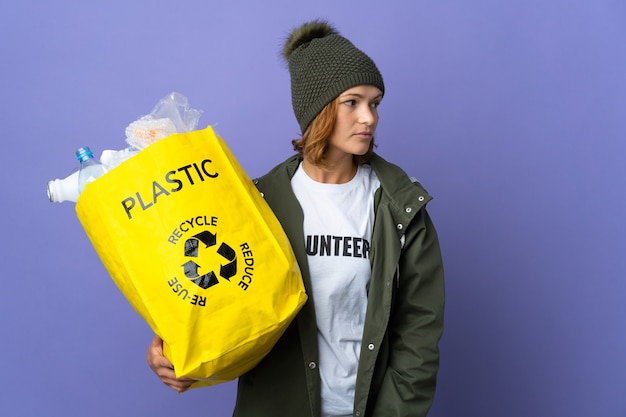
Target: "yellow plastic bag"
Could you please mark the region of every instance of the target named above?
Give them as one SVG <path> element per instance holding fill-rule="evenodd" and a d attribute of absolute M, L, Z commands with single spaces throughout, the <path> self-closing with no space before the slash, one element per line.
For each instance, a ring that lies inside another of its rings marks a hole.
<path fill-rule="evenodd" d="M 252 368 L 269 352 L 307 299 L 300 272 L 290 245 L 278 220 L 222 139 L 209 127 L 203 130 L 172 135 L 155 143 L 88 185 L 79 197 L 76 207 L 78 218 L 111 277 L 135 309 L 164 341 L 164 355 L 173 363 L 177 376 L 199 379 L 193 386 L 213 385 L 234 379 Z"/>

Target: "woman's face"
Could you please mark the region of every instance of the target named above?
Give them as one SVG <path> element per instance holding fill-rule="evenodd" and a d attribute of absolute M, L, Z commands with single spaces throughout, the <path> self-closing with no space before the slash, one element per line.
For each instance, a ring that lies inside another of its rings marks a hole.
<path fill-rule="evenodd" d="M 369 85 L 360 85 L 344 91 L 339 97 L 339 102 L 334 130 L 328 141 L 327 157 L 331 159 L 340 158 L 346 155 L 362 155 L 368 152 L 379 118 L 377 108 L 382 99 L 382 92 L 377 87 Z"/>

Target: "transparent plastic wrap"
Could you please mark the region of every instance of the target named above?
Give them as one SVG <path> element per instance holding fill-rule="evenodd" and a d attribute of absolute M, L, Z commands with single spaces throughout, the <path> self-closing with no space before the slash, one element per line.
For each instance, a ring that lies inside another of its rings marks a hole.
<path fill-rule="evenodd" d="M 141 150 L 153 143 L 174 133 L 181 133 L 193 131 L 196 127 L 202 112 L 189 106 L 187 98 L 181 94 L 172 92 L 159 101 L 150 114 L 146 115 L 131 123 L 126 129 L 126 141 L 131 147 Z"/>

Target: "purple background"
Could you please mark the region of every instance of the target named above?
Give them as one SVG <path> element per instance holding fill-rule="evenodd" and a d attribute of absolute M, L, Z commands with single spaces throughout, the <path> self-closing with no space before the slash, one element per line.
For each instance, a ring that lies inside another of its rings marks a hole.
<path fill-rule="evenodd" d="M 200 125 L 214 124 L 250 175 L 259 176 L 291 153 L 290 140 L 299 132 L 290 105 L 288 73 L 278 54 L 284 37 L 293 26 L 313 17 L 329 18 L 342 32 L 376 60 L 388 86 L 378 132 L 379 153 L 417 177 L 436 198 L 429 207 L 440 233 L 447 273 L 447 324 L 442 346 L 441 380 L 431 417 L 519 417 L 626 416 L 625 252 L 626 60 L 626 6 L 622 0 L 416 1 L 263 1 L 4 1 L 0 3 L 2 165 L 2 290 L 0 294 L 0 416 L 230 416 L 234 399 L 234 382 L 177 395 L 159 382 L 144 362 L 151 331 L 130 306 L 108 276 L 78 222 L 71 203 L 51 204 L 46 200 L 46 181 L 67 175 L 75 166 L 73 150 L 86 144 L 96 151 L 124 148 L 124 127 L 151 110 L 158 100 L 173 90 L 188 96 L 192 107 L 204 110 Z"/>

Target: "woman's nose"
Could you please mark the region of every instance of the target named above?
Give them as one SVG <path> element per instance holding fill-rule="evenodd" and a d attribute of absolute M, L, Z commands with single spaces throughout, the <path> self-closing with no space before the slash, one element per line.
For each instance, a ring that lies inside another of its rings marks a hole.
<path fill-rule="evenodd" d="M 364 124 L 371 125 L 373 124 L 376 118 L 375 114 L 374 113 L 375 110 L 373 109 L 369 106 L 363 106 L 359 113 L 359 122 Z"/>

